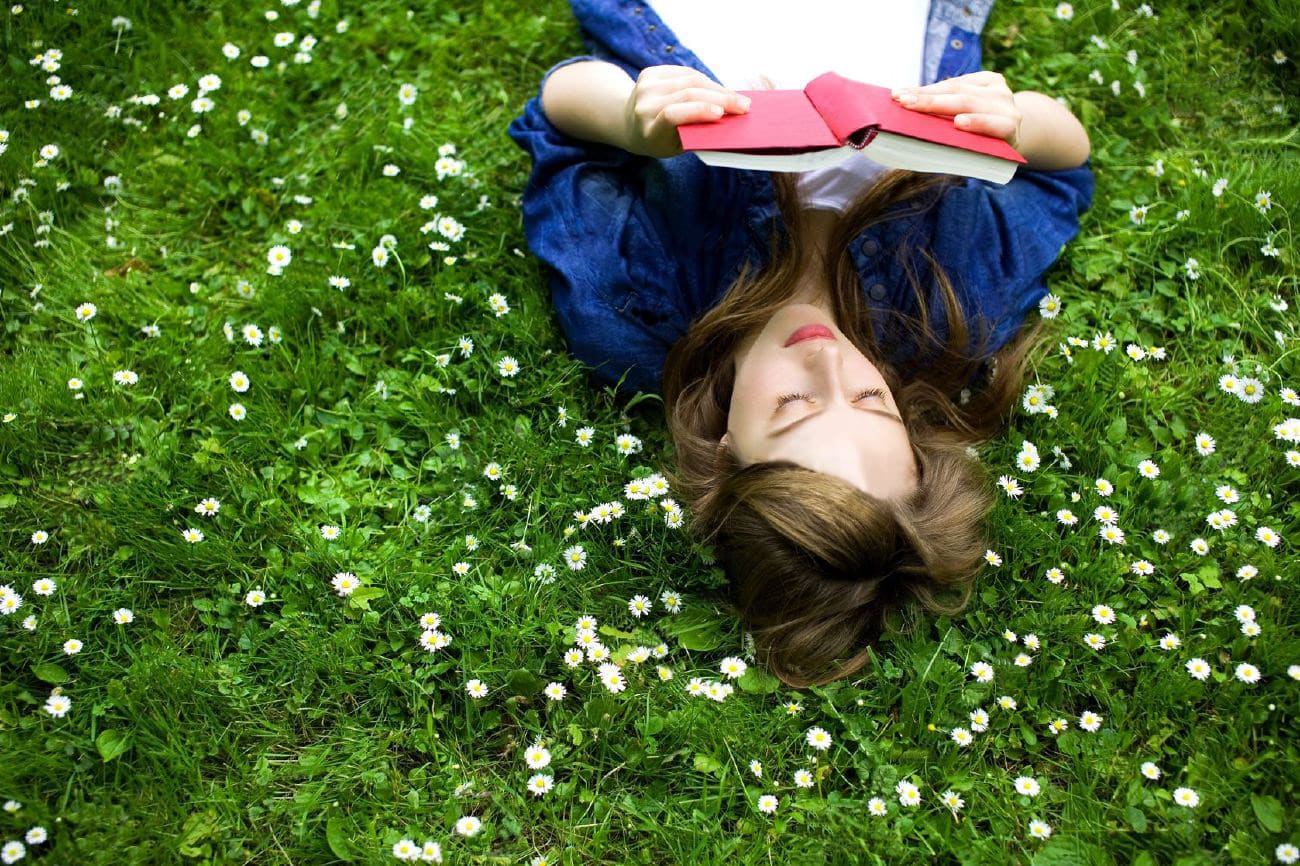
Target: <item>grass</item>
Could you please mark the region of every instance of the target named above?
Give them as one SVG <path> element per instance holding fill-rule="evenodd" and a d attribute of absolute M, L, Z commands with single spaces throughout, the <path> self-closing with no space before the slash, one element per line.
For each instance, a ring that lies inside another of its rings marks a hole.
<path fill-rule="evenodd" d="M 992 476 L 1016 476 L 1025 493 L 1001 499 L 989 530 L 997 556 L 963 616 L 907 620 L 861 679 L 792 692 L 752 665 L 723 702 L 686 694 L 690 678 L 718 679 L 721 658 L 747 656 L 741 627 L 710 602 L 723 581 L 707 555 L 654 504 L 626 499 L 623 485 L 672 466 L 658 400 L 619 404 L 566 355 L 537 264 L 526 255 L 517 204 L 530 165 L 504 132 L 551 63 L 584 49 L 565 3 L 373 3 L 354 9 L 215 3 L 185 8 L 128 0 L 111 6 L 34 3 L 0 20 L 6 67 L 0 85 L 0 227 L 0 413 L 0 579 L 23 599 L 0 623 L 0 795 L 23 805 L 0 816 L 6 841 L 42 825 L 49 841 L 26 845 L 33 861 L 93 863 L 389 863 L 400 839 L 437 840 L 450 863 L 865 863 L 1202 864 L 1274 862 L 1278 844 L 1296 842 L 1296 749 L 1298 469 L 1273 428 L 1299 414 L 1280 389 L 1298 385 L 1294 232 L 1300 27 L 1288 3 L 1160 4 L 1151 18 L 1128 3 L 1080 2 L 1067 22 L 1050 6 L 999 2 L 984 32 L 985 62 L 1014 85 L 1062 96 L 1090 130 L 1096 202 L 1048 279 L 1064 306 L 1053 332 L 1070 354 L 1050 352 L 1035 370 L 1060 415 L 1016 413 L 1005 436 L 981 452 Z M 628 684 L 610 694 L 592 664 L 564 665 L 578 616 L 593 615 Z M 536 797 L 523 752 L 540 738 L 550 750 L 554 789 Z M 33 57 L 53 47 L 71 98 L 57 102 Z M 576 528 L 573 514 L 618 499 L 627 513 L 608 525 Z M 419 645 L 422 613 L 437 612 L 451 644 L 430 653 Z M 1223 374 L 1260 380 L 1266 394 L 1251 405 L 1219 387 Z M 271 42 L 279 31 L 316 37 L 307 64 Z M 1093 508 L 1116 508 L 1126 543 L 1102 542 Z M 980 707 L 990 723 L 963 749 L 949 735 Z M 188 109 L 206 73 L 222 78 L 206 115 Z M 419 230 L 438 214 L 462 223 L 461 240 Z M 462 173 L 438 178 L 439 146 L 453 144 Z M 376 268 L 369 253 L 386 233 L 397 238 L 390 263 Z M 264 273 L 274 244 L 293 250 L 282 276 Z M 1025 439 L 1043 454 L 1033 473 L 1015 466 Z M 1165 361 L 1127 357 L 1127 343 L 1166 349 Z M 588 554 L 583 571 L 565 569 L 562 553 L 576 543 Z M 1261 635 L 1243 635 L 1236 609 L 1252 606 Z M 343 570 L 363 584 L 345 599 L 330 584 Z M 1205 516 L 1226 506 L 1239 523 L 1217 532 Z M 61 718 L 43 709 L 55 688 L 73 703 Z M 894 785 L 911 780 L 921 805 L 901 806 Z M 815 725 L 834 740 L 823 753 L 804 742 Z M 662 644 L 664 656 L 637 663 L 627 653 Z M 1016 794 L 1017 776 L 1037 779 L 1038 797 Z M 1186 674 L 1192 657 L 1213 668 L 1205 682 Z M 469 814 L 483 822 L 470 838 L 452 828 Z M 654 603 L 641 619 L 626 606 L 635 593 Z M 951 789 L 966 801 L 955 816 L 938 798 Z M 626 456 L 614 444 L 626 432 L 644 444 Z M 1253 685 L 1233 675 L 1244 661 L 1262 674 Z M 1173 802 L 1181 786 L 1199 795 L 1194 809 Z M 1101 603 L 1118 618 L 1100 626 L 1089 613 Z M 1080 730 L 1085 711 L 1104 717 L 1096 733 Z M 993 665 L 991 684 L 970 675 L 977 661 Z M 506 379 L 496 363 L 509 354 L 522 369 Z M 1198 432 L 1218 440 L 1212 455 L 1197 453 Z M 253 383 L 237 394 L 227 380 L 238 369 Z M 194 513 L 207 496 L 221 501 L 214 517 Z M 756 809 L 761 794 L 780 798 L 772 816 Z M 541 693 L 552 680 L 568 688 L 562 702 Z M 683 596 L 675 615 L 659 599 L 669 589 Z M 1260 526 L 1282 537 L 1276 548 L 1256 540 Z M 1033 819 L 1051 825 L 1050 840 L 1030 835 Z M 419 90 L 409 107 L 397 99 L 403 82 Z M 241 336 L 248 323 L 264 332 L 260 347 Z M 1109 332 L 1116 352 L 1090 345 Z"/>

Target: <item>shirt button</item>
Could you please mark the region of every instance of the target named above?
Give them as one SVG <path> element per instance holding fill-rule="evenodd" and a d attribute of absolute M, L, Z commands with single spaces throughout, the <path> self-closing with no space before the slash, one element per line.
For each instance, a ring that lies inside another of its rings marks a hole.
<path fill-rule="evenodd" d="M 950 44 L 953 49 L 959 50 L 963 48 L 963 43 L 961 39 L 953 39 Z"/>
<path fill-rule="evenodd" d="M 870 297 L 876 301 L 880 301 L 884 299 L 887 293 L 885 286 L 881 283 L 876 283 L 870 287 L 869 292 Z"/>
<path fill-rule="evenodd" d="M 879 244 L 873 239 L 868 239 L 863 242 L 862 247 L 863 252 L 867 255 L 875 255 L 879 250 Z"/>

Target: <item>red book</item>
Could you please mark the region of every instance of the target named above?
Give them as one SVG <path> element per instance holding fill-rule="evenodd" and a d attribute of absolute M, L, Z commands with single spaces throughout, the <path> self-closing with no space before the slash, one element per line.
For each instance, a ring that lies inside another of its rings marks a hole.
<path fill-rule="evenodd" d="M 771 171 L 802 171 L 833 165 L 859 151 L 887 167 L 924 172 L 951 173 L 1005 184 L 1026 160 L 1002 139 L 958 129 L 952 118 L 908 109 L 894 102 L 888 88 L 851 80 L 827 71 L 800 90 L 739 91 L 752 100 L 748 113 L 725 115 L 715 121 L 681 125 L 677 128 L 685 151 L 693 152 L 709 165 Z"/>

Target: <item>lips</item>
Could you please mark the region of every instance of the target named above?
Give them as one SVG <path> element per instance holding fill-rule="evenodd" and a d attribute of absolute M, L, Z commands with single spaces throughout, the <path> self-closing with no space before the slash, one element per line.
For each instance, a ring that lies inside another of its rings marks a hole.
<path fill-rule="evenodd" d="M 788 347 L 800 342 L 813 339 L 836 339 L 833 333 L 827 326 L 813 324 L 803 326 L 794 331 L 785 343 L 783 347 Z"/>

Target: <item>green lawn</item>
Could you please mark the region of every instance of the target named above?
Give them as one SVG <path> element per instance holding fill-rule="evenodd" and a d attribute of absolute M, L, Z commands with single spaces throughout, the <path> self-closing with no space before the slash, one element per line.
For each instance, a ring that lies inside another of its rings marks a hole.
<path fill-rule="evenodd" d="M 619 404 L 567 356 L 538 264 L 527 255 L 517 205 L 530 165 L 504 132 L 551 63 L 583 50 L 567 4 L 465 3 L 172 3 L 31 1 L 0 14 L 0 584 L 0 801 L 0 843 L 24 839 L 27 859 L 53 864 L 393 863 L 402 840 L 438 842 L 445 863 L 1252 864 L 1287 861 L 1283 843 L 1297 844 L 1300 482 L 1297 252 L 1289 208 L 1299 202 L 1300 12 L 1292 1 L 1197 3 L 1078 2 L 1067 20 L 1052 5 L 999 2 L 985 31 L 985 62 L 1013 86 L 1063 97 L 1089 130 L 1097 182 L 1094 205 L 1047 281 L 1062 304 L 1036 375 L 1056 413 L 1015 412 L 1006 436 L 981 451 L 992 478 L 1014 477 L 1023 493 L 1000 497 L 990 532 L 995 544 L 969 610 L 955 619 L 910 618 L 860 679 L 792 692 L 753 665 L 740 625 L 714 603 L 723 577 L 663 504 L 676 493 L 630 496 L 627 484 L 673 467 L 658 398 Z M 565 662 L 583 615 L 622 672 L 622 691 L 602 684 L 598 658 Z M 575 515 L 616 501 L 622 516 L 582 526 Z M 1113 509 L 1124 543 L 1105 540 L 1097 507 Z M 1042 460 L 1030 471 L 1018 459 L 1027 440 Z M 734 682 L 721 669 L 738 657 L 750 668 Z M 267 267 L 281 245 L 291 257 L 276 276 Z M 582 570 L 565 567 L 575 545 L 586 554 Z"/>

